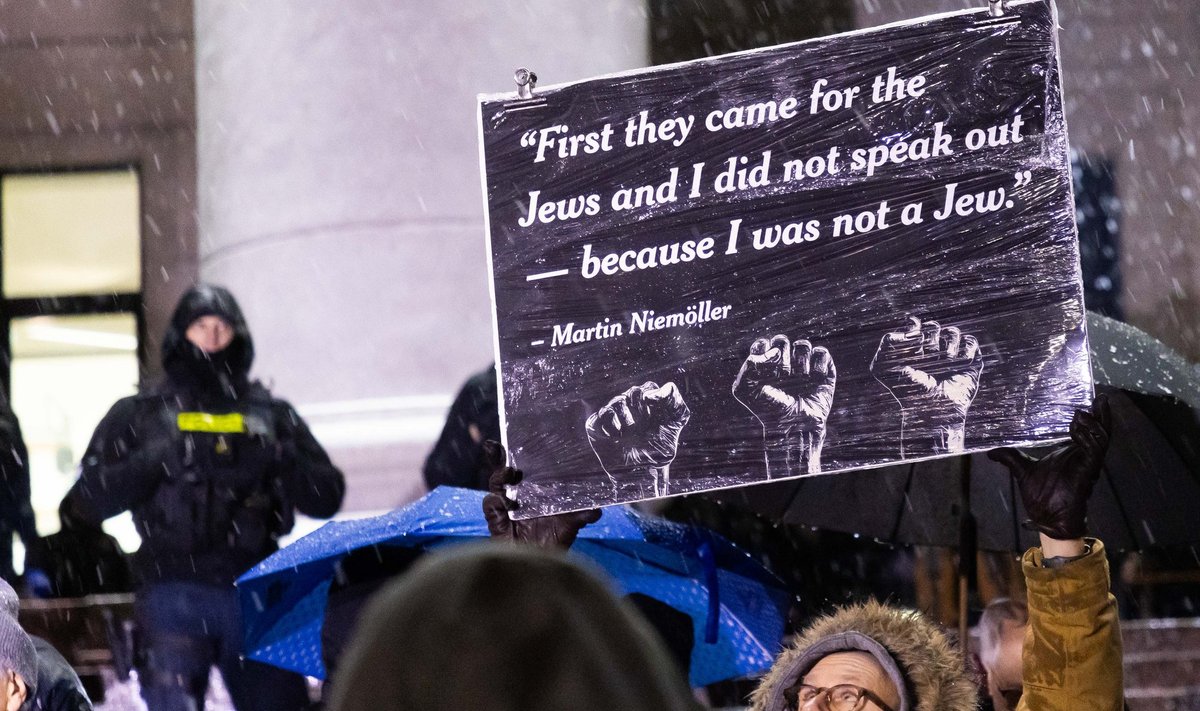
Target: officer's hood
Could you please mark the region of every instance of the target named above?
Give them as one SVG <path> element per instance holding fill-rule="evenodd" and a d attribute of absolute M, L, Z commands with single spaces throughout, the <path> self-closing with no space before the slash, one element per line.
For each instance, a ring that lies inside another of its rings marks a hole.
<path fill-rule="evenodd" d="M 243 314 L 232 294 L 223 287 L 207 284 L 197 284 L 184 294 L 176 308 L 164 337 L 162 347 L 162 363 L 170 378 L 182 384 L 198 385 L 203 388 L 211 384 L 214 378 L 238 390 L 244 389 L 254 357 L 253 342 Z M 195 320 L 206 315 L 220 316 L 233 326 L 234 336 L 229 346 L 218 353 L 208 354 L 187 340 L 186 331 Z"/>

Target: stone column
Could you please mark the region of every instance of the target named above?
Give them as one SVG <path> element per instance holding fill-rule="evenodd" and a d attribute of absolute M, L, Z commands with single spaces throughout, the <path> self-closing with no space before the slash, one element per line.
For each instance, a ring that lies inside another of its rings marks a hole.
<path fill-rule="evenodd" d="M 646 65 L 647 25 L 643 0 L 585 1 L 540 0 L 445 5 L 352 0 L 328 4 L 265 0 L 248 3 L 195 0 L 199 208 L 201 277 L 230 287 L 241 301 L 257 344 L 256 375 L 300 408 L 350 479 L 347 510 L 388 508 L 421 493 L 420 467 L 461 382 L 492 361 L 492 327 L 487 283 L 475 94 L 513 89 L 512 70 L 523 65 L 535 69 L 544 85 Z"/>

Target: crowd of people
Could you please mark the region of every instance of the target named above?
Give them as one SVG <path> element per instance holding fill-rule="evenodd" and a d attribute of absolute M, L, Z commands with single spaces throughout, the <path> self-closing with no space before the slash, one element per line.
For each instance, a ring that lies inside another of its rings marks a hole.
<path fill-rule="evenodd" d="M 255 352 L 250 332 L 234 297 L 224 288 L 200 284 L 182 296 L 162 343 L 163 380 L 114 405 L 98 426 L 81 462 L 79 478 L 60 506 L 62 532 L 41 540 L 32 529 L 27 458 L 2 463 L 14 514 L 5 525 L 29 538 L 26 583 L 41 594 L 72 596 L 136 585 L 137 671 L 143 697 L 151 711 L 203 708 L 211 668 L 217 667 L 238 711 L 305 709 L 312 703 L 303 677 L 244 657 L 242 618 L 232 581 L 278 548 L 298 512 L 325 519 L 339 512 L 346 481 L 293 408 L 248 376 Z M 523 473 L 508 466 L 495 415 L 495 371 L 490 367 L 468 381 L 425 468 L 426 482 L 490 489 L 481 511 L 495 542 L 445 553 L 347 558 L 330 592 L 323 634 L 328 679 L 323 703 L 333 709 L 699 709 L 682 659 L 634 603 L 561 554 L 600 513 L 591 511 L 517 520 L 506 488 L 520 481 Z M 1122 709 L 1121 642 L 1104 544 L 1086 536 L 1086 506 L 1108 444 L 1110 414 L 1102 396 L 1090 412 L 1077 411 L 1068 443 L 1037 460 L 1011 449 L 991 453 L 1010 469 L 1041 542 L 1020 560 L 1028 598 L 993 603 L 980 621 L 982 645 L 976 666 L 953 634 L 919 612 L 870 599 L 812 619 L 780 646 L 777 660 L 745 701 L 760 711 L 964 711 L 976 709 Z M 6 709 L 91 709 L 80 681 L 53 647 L 21 630 L 16 592 L 0 584 L 0 669 Z M 143 542 L 127 569 L 115 543 L 99 530 L 105 518 L 130 510 Z M 0 432 L 19 442 L 19 428 L 10 412 L 0 412 Z"/>
<path fill-rule="evenodd" d="M 699 707 L 667 650 L 631 605 L 615 599 L 607 587 L 552 551 L 569 547 L 580 529 L 595 519 L 593 511 L 514 521 L 508 513 L 517 505 L 505 495 L 506 487 L 520 481 L 522 473 L 504 465 L 502 449 L 489 442 L 483 449 L 492 467 L 491 492 L 482 506 L 494 538 L 520 545 L 481 547 L 426 559 L 374 595 L 334 680 L 333 709 L 416 708 L 424 709 L 691 708 Z M 1102 542 L 1085 537 L 1087 503 L 1108 444 L 1109 412 L 1101 397 L 1092 412 L 1076 412 L 1070 443 L 1035 461 L 1011 449 L 993 453 L 1011 469 L 1041 541 L 1021 559 L 1029 594 L 1020 625 L 1024 662 L 1014 662 L 1004 623 L 996 620 L 983 650 L 986 697 L 958 642 L 921 613 L 869 600 L 815 619 L 785 646 L 751 696 L 752 709 L 764 711 L 814 710 L 967 711 L 989 702 L 999 709 L 1122 709 L 1121 636 Z"/>

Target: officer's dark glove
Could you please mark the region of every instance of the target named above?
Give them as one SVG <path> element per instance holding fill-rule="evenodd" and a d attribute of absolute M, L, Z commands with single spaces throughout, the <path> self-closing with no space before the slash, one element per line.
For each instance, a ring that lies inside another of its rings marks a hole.
<path fill-rule="evenodd" d="M 521 520 L 512 520 L 508 512 L 517 508 L 517 503 L 506 496 L 505 487 L 519 483 L 523 476 L 522 472 L 507 465 L 506 453 L 502 445 L 490 440 L 483 443 L 484 456 L 491 473 L 489 477 L 489 494 L 485 497 L 482 507 L 492 538 L 547 547 L 569 548 L 575 540 L 580 529 L 600 518 L 601 512 L 596 509 Z"/>
<path fill-rule="evenodd" d="M 1069 540 L 1083 538 L 1085 531 L 1087 502 L 1099 476 L 1109 441 L 1111 416 L 1105 395 L 1097 395 L 1091 412 L 1076 410 L 1070 428 L 1071 441 L 1038 460 L 1008 447 L 989 452 L 990 458 L 1005 465 L 1017 480 L 1022 499 L 1030 518 L 1026 525 L 1054 539 Z"/>

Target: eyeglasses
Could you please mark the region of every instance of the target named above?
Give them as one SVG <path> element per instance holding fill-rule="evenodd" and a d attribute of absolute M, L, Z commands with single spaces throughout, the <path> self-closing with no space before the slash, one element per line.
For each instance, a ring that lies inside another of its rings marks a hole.
<path fill-rule="evenodd" d="M 801 711 L 812 708 L 818 708 L 818 704 L 823 700 L 827 711 L 861 711 L 868 700 L 884 711 L 894 711 L 875 694 L 868 690 L 851 684 L 842 684 L 830 687 L 820 688 L 801 683 L 786 689 L 783 694 L 790 711 Z"/>

